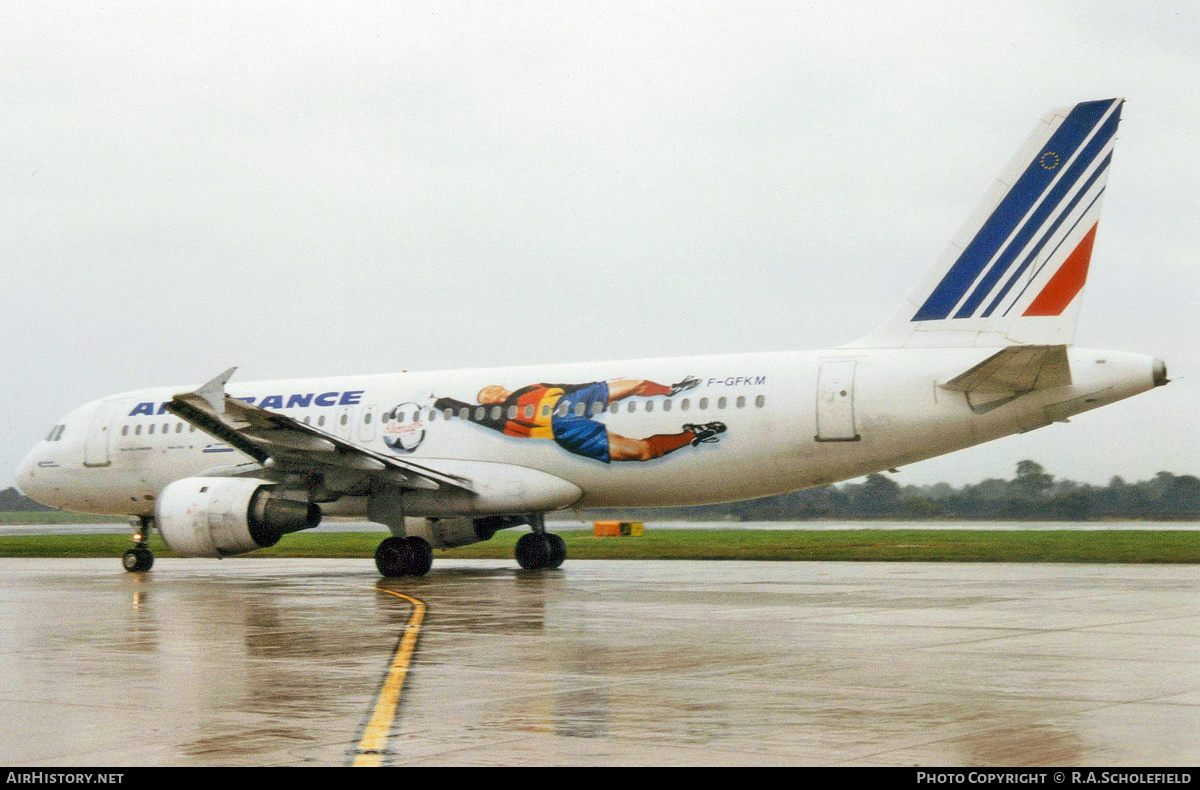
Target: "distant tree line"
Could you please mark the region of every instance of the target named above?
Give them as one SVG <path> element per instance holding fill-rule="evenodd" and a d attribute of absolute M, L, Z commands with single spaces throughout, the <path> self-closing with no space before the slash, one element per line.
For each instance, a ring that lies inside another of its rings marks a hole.
<path fill-rule="evenodd" d="M 756 521 L 850 520 L 871 519 L 896 520 L 1019 520 L 1064 521 L 1107 520 L 1200 520 L 1200 478 L 1163 471 L 1148 480 L 1130 483 L 1115 475 L 1106 486 L 1098 486 L 1055 478 L 1036 461 L 1019 461 L 1013 480 L 991 478 L 956 488 L 946 483 L 922 486 L 898 484 L 892 476 L 875 473 L 858 482 L 815 488 L 767 498 L 713 506 L 678 508 L 646 508 L 619 512 L 624 515 L 646 519 L 699 519 Z"/>

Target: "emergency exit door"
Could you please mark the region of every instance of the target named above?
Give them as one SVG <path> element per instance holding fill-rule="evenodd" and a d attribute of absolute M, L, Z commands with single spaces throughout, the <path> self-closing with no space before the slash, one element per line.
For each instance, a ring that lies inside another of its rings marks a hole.
<path fill-rule="evenodd" d="M 822 362 L 819 370 L 816 412 L 817 431 L 815 439 L 822 442 L 845 441 L 855 441 L 860 439 L 855 423 L 854 402 L 854 382 L 856 362 L 852 360 Z"/>

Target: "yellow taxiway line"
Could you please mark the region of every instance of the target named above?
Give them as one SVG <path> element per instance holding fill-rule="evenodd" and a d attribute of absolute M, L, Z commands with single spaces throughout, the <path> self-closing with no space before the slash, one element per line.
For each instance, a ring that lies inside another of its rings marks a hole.
<path fill-rule="evenodd" d="M 426 610 L 424 602 L 405 594 L 378 587 L 378 591 L 404 599 L 412 604 L 413 610 L 378 697 L 371 717 L 364 729 L 352 766 L 357 767 L 377 767 L 381 765 L 398 707 L 401 693 Z"/>

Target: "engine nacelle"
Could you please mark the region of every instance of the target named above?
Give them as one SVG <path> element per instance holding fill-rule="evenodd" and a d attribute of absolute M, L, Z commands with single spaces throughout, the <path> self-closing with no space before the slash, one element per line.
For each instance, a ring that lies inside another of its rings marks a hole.
<path fill-rule="evenodd" d="M 319 526 L 322 512 L 315 504 L 282 498 L 273 484 L 254 478 L 211 477 L 191 477 L 172 482 L 159 493 L 155 508 L 155 521 L 164 540 L 172 551 L 187 557 L 217 557 L 234 555 L 274 545 L 282 535 Z"/>
<path fill-rule="evenodd" d="M 458 547 L 484 541 L 491 539 L 497 530 L 527 523 L 522 517 L 494 516 L 478 518 L 461 517 L 437 519 L 415 518 L 405 518 L 405 534 L 420 537 L 427 541 L 431 547 L 439 549 Z"/>

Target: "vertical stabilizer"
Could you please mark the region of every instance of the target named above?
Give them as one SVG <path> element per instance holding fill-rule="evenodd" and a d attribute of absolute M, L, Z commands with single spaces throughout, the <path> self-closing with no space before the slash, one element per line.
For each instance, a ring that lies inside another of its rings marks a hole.
<path fill-rule="evenodd" d="M 1065 345 L 1073 341 L 1082 288 L 1085 283 L 1123 99 L 1084 102 L 1049 112 L 1041 121 L 928 274 L 889 322 L 850 346 L 863 347 L 929 347 L 1000 346 L 1020 344 Z"/>

